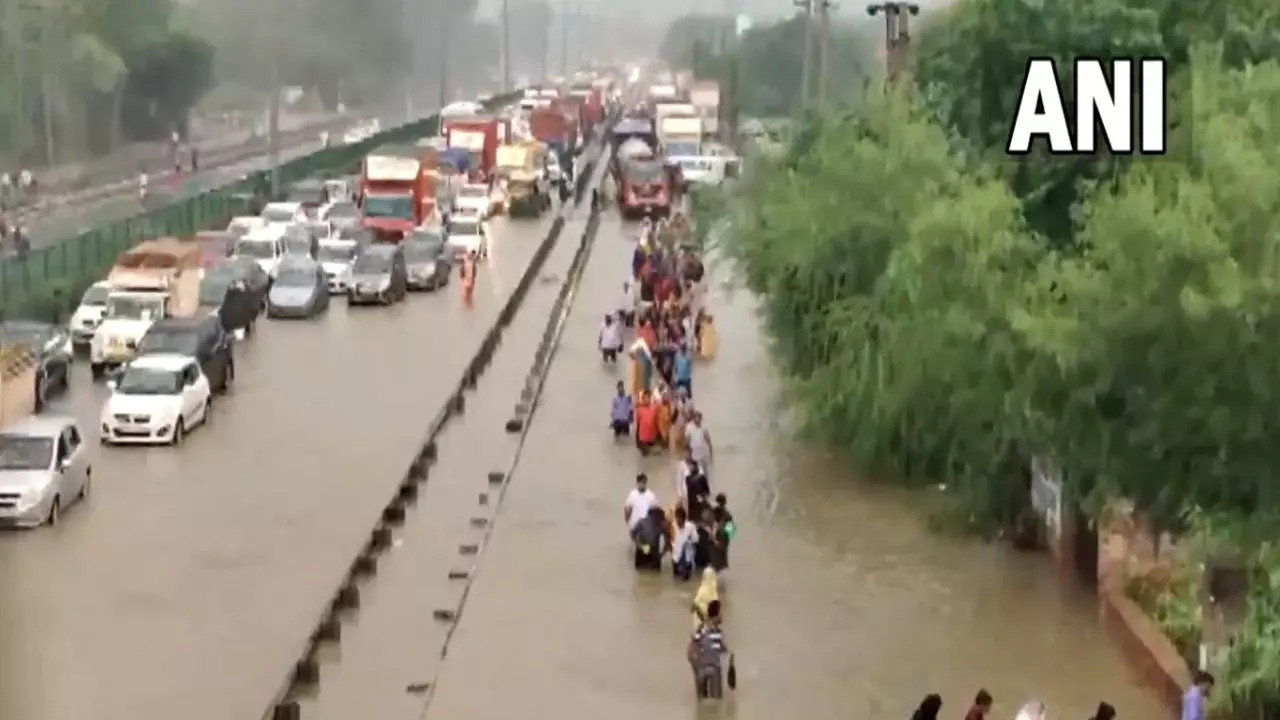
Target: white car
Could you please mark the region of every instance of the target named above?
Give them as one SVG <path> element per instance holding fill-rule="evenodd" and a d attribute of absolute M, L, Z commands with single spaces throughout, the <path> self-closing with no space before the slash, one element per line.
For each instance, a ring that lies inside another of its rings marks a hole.
<path fill-rule="evenodd" d="M 447 246 L 457 256 L 465 255 L 474 252 L 480 257 L 488 255 L 488 236 L 485 224 L 482 220 L 473 216 L 456 216 L 450 219 Z"/>
<path fill-rule="evenodd" d="M 90 286 L 84 293 L 78 306 L 72 315 L 69 322 L 69 330 L 73 343 L 77 345 L 86 345 L 91 342 L 96 331 L 105 316 L 110 285 L 104 281 L 99 281 Z"/>
<path fill-rule="evenodd" d="M 106 444 L 179 444 L 189 429 L 208 421 L 212 396 L 210 385 L 195 357 L 168 353 L 141 355 L 128 364 L 119 379 L 111 383 L 112 393 L 104 405 L 101 418 L 101 443 Z"/>
<path fill-rule="evenodd" d="M 246 257 L 252 258 L 265 272 L 274 277 L 281 258 L 286 254 L 285 239 L 285 225 L 257 230 L 237 240 L 234 249 L 233 256 Z"/>
<path fill-rule="evenodd" d="M 122 366 L 134 358 L 142 338 L 150 329 L 153 324 L 168 314 L 168 296 L 165 292 L 112 290 L 108 295 L 104 317 L 95 332 L 90 344 L 90 364 L 92 376 L 96 379 L 103 377 L 108 371 Z"/>
<path fill-rule="evenodd" d="M 267 222 L 263 217 L 257 216 L 238 216 L 232 218 L 225 230 L 237 237 L 241 237 L 253 231 L 267 226 Z"/>
<path fill-rule="evenodd" d="M 326 275 L 328 285 L 328 289 L 331 294 L 342 294 L 348 290 L 351 280 L 352 268 L 358 249 L 358 243 L 353 240 L 344 240 L 332 239 L 319 242 L 318 259 Z"/>
<path fill-rule="evenodd" d="M 492 202 L 491 194 L 488 185 L 476 183 L 467 183 L 460 187 L 454 198 L 453 212 L 462 215 L 476 215 L 483 219 L 489 215 Z"/>
<path fill-rule="evenodd" d="M 273 225 L 286 226 L 294 223 L 305 222 L 308 218 L 307 212 L 300 202 L 274 202 L 266 205 L 261 212 L 260 216 L 266 225 Z"/>

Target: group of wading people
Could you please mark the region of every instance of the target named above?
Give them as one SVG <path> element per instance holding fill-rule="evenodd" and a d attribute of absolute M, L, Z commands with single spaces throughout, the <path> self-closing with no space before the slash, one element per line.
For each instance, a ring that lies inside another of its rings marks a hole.
<path fill-rule="evenodd" d="M 604 317 L 599 334 L 599 349 L 606 364 L 627 363 L 627 380 L 618 382 L 610 406 L 609 426 L 616 440 L 630 439 L 643 457 L 667 451 L 679 459 L 671 509 L 664 509 L 644 472 L 636 476 L 635 487 L 628 493 L 623 510 L 636 571 L 660 572 L 668 555 L 673 579 L 682 583 L 701 577 L 692 605 L 693 627 L 686 650 L 698 699 L 721 699 L 726 680 L 732 689 L 737 674 L 722 629 L 721 582 L 729 565 L 729 549 L 736 527 L 724 493 L 713 492 L 710 479 L 714 450 L 710 434 L 695 403 L 693 369 L 695 359 L 712 359 L 716 346 L 715 329 L 703 304 L 705 269 L 700 255 L 684 244 L 690 229 L 679 213 L 669 222 L 642 224 L 629 273 L 616 307 Z"/>

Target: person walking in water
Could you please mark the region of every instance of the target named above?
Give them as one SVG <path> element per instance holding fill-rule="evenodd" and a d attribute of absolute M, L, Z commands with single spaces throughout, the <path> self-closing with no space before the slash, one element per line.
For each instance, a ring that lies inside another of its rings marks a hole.
<path fill-rule="evenodd" d="M 965 716 L 964 720 L 986 720 L 993 703 L 993 697 L 984 689 L 980 689 L 976 695 L 973 704 Z"/>
<path fill-rule="evenodd" d="M 1181 720 L 1205 720 L 1205 706 L 1215 684 L 1215 677 L 1206 671 L 1198 671 L 1194 674 L 1192 686 L 1183 694 L 1181 709 Z"/>
<path fill-rule="evenodd" d="M 685 428 L 685 444 L 693 460 L 697 462 L 705 474 L 710 475 L 714 455 L 712 443 L 709 432 L 703 425 L 703 417 L 700 411 L 695 410 L 692 414 L 689 423 Z"/>
<path fill-rule="evenodd" d="M 469 308 L 472 304 L 476 279 L 477 267 L 477 259 L 475 251 L 469 251 L 460 266 L 461 280 L 461 290 L 464 303 Z"/>
<path fill-rule="evenodd" d="M 926 695 L 912 715 L 910 720 L 937 720 L 941 708 L 943 704 L 941 696 L 934 693 Z"/>
<path fill-rule="evenodd" d="M 1105 702 L 1100 702 L 1096 711 L 1092 718 L 1089 720 L 1115 720 L 1116 716 L 1116 711 L 1113 706 Z"/>
<path fill-rule="evenodd" d="M 730 653 L 721 625 L 721 602 L 717 598 L 707 603 L 704 617 L 690 638 L 687 652 L 687 656 L 693 670 L 696 698 L 701 699 L 721 699 L 723 695 L 723 658 Z"/>
<path fill-rule="evenodd" d="M 631 425 L 633 417 L 633 410 L 631 398 L 626 392 L 624 382 L 618 381 L 616 387 L 616 394 L 611 402 L 610 419 L 610 426 L 613 432 L 615 440 L 630 435 Z"/>
<path fill-rule="evenodd" d="M 621 325 L 612 315 L 605 315 L 598 337 L 598 343 L 604 362 L 611 364 L 616 364 L 619 354 L 624 348 L 624 343 Z"/>
<path fill-rule="evenodd" d="M 695 567 L 694 560 L 698 534 L 695 524 L 689 521 L 687 513 L 683 507 L 677 506 L 674 511 L 672 550 L 672 573 L 677 580 L 686 581 L 691 580 Z"/>

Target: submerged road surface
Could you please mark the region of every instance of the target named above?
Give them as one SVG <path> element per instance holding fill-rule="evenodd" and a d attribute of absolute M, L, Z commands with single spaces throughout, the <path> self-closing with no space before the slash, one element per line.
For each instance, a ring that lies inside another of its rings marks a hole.
<path fill-rule="evenodd" d="M 237 345 L 237 383 L 230 395 L 216 400 L 211 425 L 196 429 L 181 448 L 95 448 L 92 497 L 86 505 L 70 507 L 58 528 L 0 535 L 0 715 L 28 720 L 233 720 L 258 717 L 293 662 L 334 589 L 425 437 L 428 423 L 445 401 L 551 223 L 550 213 L 543 220 L 495 221 L 491 259 L 481 273 L 473 309 L 463 308 L 456 280 L 439 293 L 410 297 L 407 303 L 388 308 L 353 308 L 338 299 L 328 316 L 312 321 L 263 321 L 256 336 Z M 94 438 L 105 388 L 91 385 L 83 368 L 77 368 L 74 386 L 61 408 L 75 414 Z M 519 321 L 542 325 L 536 317 L 522 314 Z"/>
<path fill-rule="evenodd" d="M 717 452 L 712 481 L 727 494 L 739 524 L 726 600 L 728 640 L 737 655 L 741 689 L 726 707 L 738 720 L 906 718 L 926 692 L 943 693 L 945 717 L 960 718 L 980 687 L 997 698 L 993 718 L 1009 718 L 1031 697 L 1044 700 L 1055 718 L 1087 718 L 1101 699 L 1116 705 L 1125 720 L 1154 720 L 1167 714 L 1138 684 L 1099 625 L 1090 597 L 1062 592 L 1043 558 L 1005 553 L 1001 548 L 933 536 L 901 495 L 862 485 L 780 440 L 772 376 L 749 296 L 714 287 L 709 303 L 720 330 L 721 357 L 695 370 L 695 401 L 705 413 Z M 668 457 L 641 461 L 629 443 L 615 443 L 606 429 L 609 396 L 622 370 L 602 366 L 595 348 L 599 319 L 617 299 L 632 248 L 614 219 L 606 219 L 533 425 L 425 716 L 429 720 L 489 720 L 507 717 L 562 717 L 622 720 L 686 717 L 696 710 L 683 648 L 691 628 L 692 585 L 676 585 L 669 575 L 638 577 L 632 568 L 620 507 L 637 471 L 647 471 L 666 502 L 671 499 L 676 467 Z M 436 555 L 449 552 L 465 530 L 453 516 L 434 548 L 429 529 L 421 529 L 422 547 L 401 547 L 405 596 L 377 600 L 398 610 L 400 624 L 381 619 L 376 644 L 364 651 L 365 664 L 324 719 L 420 720 L 427 698 L 407 696 L 405 685 L 426 680 L 439 654 L 439 635 L 421 620 L 443 596 L 414 583 L 439 583 L 443 565 Z M 477 461 L 446 481 L 473 491 L 486 464 Z M 474 432 L 494 437 L 488 423 Z M 475 500 L 457 490 L 459 504 Z"/>

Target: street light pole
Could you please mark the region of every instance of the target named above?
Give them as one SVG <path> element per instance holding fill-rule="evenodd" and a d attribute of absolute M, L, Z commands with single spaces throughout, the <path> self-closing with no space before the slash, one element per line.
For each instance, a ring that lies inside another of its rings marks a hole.
<path fill-rule="evenodd" d="M 501 71 L 502 93 L 510 92 L 511 86 L 512 64 L 510 38 L 510 15 L 509 0 L 502 0 L 501 15 L 501 39 L 502 43 L 501 54 Z"/>
<path fill-rule="evenodd" d="M 817 104 L 820 110 L 826 108 L 829 79 L 829 45 L 830 11 L 834 6 L 833 0 L 812 0 L 817 6 L 817 51 L 818 55 Z"/>
<path fill-rule="evenodd" d="M 800 89 L 798 110 L 802 113 L 807 107 L 810 101 L 811 81 L 811 61 L 813 53 L 814 31 L 812 18 L 813 8 L 815 0 L 793 0 L 793 5 L 802 11 L 803 35 Z"/>
<path fill-rule="evenodd" d="M 909 29 L 909 17 L 919 14 L 920 6 L 910 2 L 892 1 L 867 5 L 867 13 L 871 16 L 884 15 L 885 25 L 886 69 L 889 84 L 896 82 L 906 70 L 908 51 L 911 39 Z"/>

